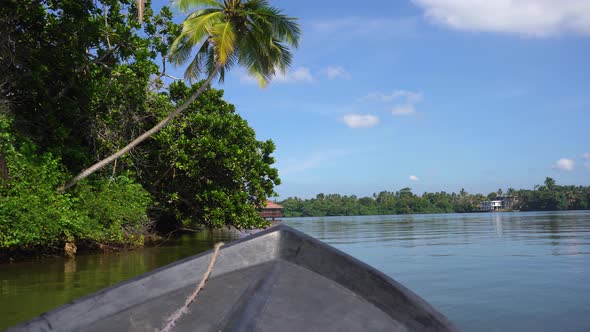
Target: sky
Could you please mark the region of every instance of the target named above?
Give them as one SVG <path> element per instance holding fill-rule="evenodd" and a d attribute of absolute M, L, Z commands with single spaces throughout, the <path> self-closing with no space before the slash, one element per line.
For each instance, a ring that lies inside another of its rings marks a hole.
<path fill-rule="evenodd" d="M 256 130 L 258 140 L 272 139 L 278 146 L 274 154 L 282 183 L 276 190 L 280 197 L 314 197 L 318 192 L 365 196 L 385 190 L 394 191 L 409 186 L 415 193 L 464 190 L 485 194 L 503 188 L 531 189 L 549 176 L 561 184 L 590 185 L 590 0 L 462 0 L 286 1 L 274 0 L 272 4 L 299 20 L 303 33 L 301 45 L 294 52 L 294 61 L 289 73 L 277 77 L 263 90 L 239 68 L 233 69 L 222 85 L 214 84 L 225 91 L 225 99 L 237 106 L 237 112 Z M 181 77 L 184 68 L 178 67 L 172 71 Z M 187 15 L 176 11 L 178 21 Z"/>

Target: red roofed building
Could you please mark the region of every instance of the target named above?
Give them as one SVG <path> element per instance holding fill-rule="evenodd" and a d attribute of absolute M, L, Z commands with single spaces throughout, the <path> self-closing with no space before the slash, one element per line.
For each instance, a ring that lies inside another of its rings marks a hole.
<path fill-rule="evenodd" d="M 283 217 L 283 207 L 267 199 L 266 203 L 266 207 L 262 208 L 260 212 L 259 213 L 260 217 L 265 218 L 271 218 L 274 222 L 275 218 L 279 218 Z"/>

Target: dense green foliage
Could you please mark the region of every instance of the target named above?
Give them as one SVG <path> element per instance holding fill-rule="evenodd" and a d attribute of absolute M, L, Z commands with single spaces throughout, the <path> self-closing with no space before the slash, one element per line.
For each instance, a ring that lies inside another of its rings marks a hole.
<path fill-rule="evenodd" d="M 6 81 L 3 85 L 3 93 L 11 102 L 16 130 L 30 138 L 44 151 L 48 151 L 61 158 L 63 164 L 72 172 L 85 166 L 101 152 L 96 140 L 104 134 L 104 129 L 114 124 L 118 113 L 131 113 L 145 106 L 145 88 L 151 76 L 158 74 L 159 69 L 154 60 L 157 54 L 167 51 L 165 44 L 166 35 L 159 31 L 173 30 L 176 25 L 170 23 L 171 13 L 165 9 L 161 15 L 150 17 L 146 22 L 144 29 L 145 39 L 140 36 L 139 25 L 134 15 L 133 1 L 106 0 L 101 2 L 68 0 L 62 1 L 47 0 L 41 1 L 10 1 L 0 9 L 6 29 L 13 28 L 2 36 L 0 59 Z M 118 123 L 122 127 L 128 123 Z"/>
<path fill-rule="evenodd" d="M 88 165 L 112 153 L 164 118 L 202 83 L 189 87 L 173 82 L 164 70 L 170 45 L 180 32 L 180 26 L 172 22 L 172 13 L 166 6 L 156 15 L 147 2 L 142 25 L 136 19 L 135 0 L 104 0 L 99 2 L 87 0 L 12 0 L 0 8 L 0 248 L 26 248 L 59 244 L 65 241 L 93 241 L 103 243 L 141 243 L 142 237 L 155 221 L 166 220 L 174 224 L 202 224 L 212 227 L 231 225 L 248 228 L 264 224 L 254 208 L 261 205 L 279 181 L 276 169 L 272 168 L 274 145 L 271 141 L 257 141 L 253 130 L 235 111 L 234 107 L 223 100 L 223 91 L 210 88 L 171 126 L 116 162 L 64 193 L 58 193 L 56 188 Z"/>
<path fill-rule="evenodd" d="M 289 198 L 279 203 L 284 207 L 284 213 L 286 217 L 315 216 L 361 215 L 415 214 L 420 213 L 457 213 L 477 211 L 480 203 L 486 200 L 491 200 L 504 195 L 501 189 L 486 196 L 479 194 L 469 194 L 462 189 L 458 194 L 442 192 L 432 193 L 425 193 L 420 196 L 412 193 L 409 187 L 396 192 L 383 191 L 370 197 L 361 197 L 332 194 L 319 194 L 313 199 Z M 534 190 L 516 190 L 509 188 L 505 194 L 514 197 L 513 210 L 534 211 L 561 210 L 581 210 L 590 208 L 590 186 L 558 186 L 553 179 L 547 178 L 544 186 L 536 186 Z"/>
<path fill-rule="evenodd" d="M 124 177 L 99 179 L 91 183 L 84 183 L 73 192 L 66 194 L 58 194 L 54 189 L 68 176 L 62 169 L 59 159 L 48 152 L 43 153 L 27 138 L 17 139 L 11 130 L 11 124 L 5 113 L 0 115 L 0 126 L 3 130 L 0 136 L 0 147 L 3 152 L 10 179 L 3 179 L 0 188 L 0 248 L 36 246 L 51 243 L 80 239 L 113 243 L 141 243 L 143 231 L 142 226 L 147 220 L 146 210 L 151 202 L 149 195 L 141 186 Z"/>
<path fill-rule="evenodd" d="M 229 225 L 245 228 L 264 226 L 265 222 L 259 217 L 256 210 L 273 192 L 274 185 L 280 183 L 277 170 L 271 167 L 275 160 L 271 155 L 275 148 L 273 141 L 257 141 L 254 130 L 236 113 L 233 105 L 222 100 L 223 90 L 209 89 L 196 100 L 187 111 L 177 119 L 174 126 L 167 127 L 157 134 L 151 150 L 150 161 L 141 176 L 150 184 L 150 191 L 154 193 L 165 212 L 186 223 L 197 220 L 208 226 L 217 227 Z M 196 85 L 190 89 L 180 82 L 170 85 L 170 94 L 174 102 L 179 103 L 200 86 Z"/>
<path fill-rule="evenodd" d="M 554 179 L 547 177 L 543 185 L 535 186 L 535 190 L 517 190 L 509 189 L 507 193 L 513 193 L 518 199 L 518 206 L 519 210 L 534 211 L 578 210 L 590 209 L 590 186 L 565 186 L 557 185 Z"/>

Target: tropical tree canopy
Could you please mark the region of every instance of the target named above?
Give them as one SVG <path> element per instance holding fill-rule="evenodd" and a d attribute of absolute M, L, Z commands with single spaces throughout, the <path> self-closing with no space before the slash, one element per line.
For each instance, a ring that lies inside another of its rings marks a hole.
<path fill-rule="evenodd" d="M 171 46 L 170 60 L 177 64 L 183 64 L 191 60 L 185 72 L 185 78 L 189 80 L 195 79 L 204 73 L 210 75 L 218 71 L 219 78 L 222 82 L 226 72 L 236 65 L 243 65 L 250 75 L 257 79 L 261 87 L 265 86 L 278 71 L 284 73 L 292 63 L 292 54 L 288 46 L 298 47 L 301 31 L 296 19 L 285 15 L 278 9 L 270 6 L 267 0 L 226 0 L 222 1 L 210 0 L 179 0 L 177 3 L 181 10 L 186 11 L 192 8 L 197 8 L 183 21 L 181 33 Z M 197 52 L 193 55 L 192 49 L 197 47 Z"/>
<path fill-rule="evenodd" d="M 297 47 L 301 32 L 296 19 L 284 15 L 280 10 L 270 6 L 266 0 L 226 0 L 222 1 L 208 0 L 180 0 L 176 3 L 183 10 L 197 8 L 183 22 L 181 32 L 172 44 L 170 54 L 165 57 L 177 64 L 183 64 L 192 57 L 184 76 L 190 81 L 205 73 L 208 77 L 201 86 L 175 110 L 153 127 L 137 137 L 121 149 L 84 170 L 58 190 L 62 191 L 71 187 L 76 183 L 118 159 L 138 145 L 158 132 L 172 121 L 203 93 L 214 78 L 218 76 L 220 81 L 224 80 L 225 74 L 231 67 L 238 64 L 244 66 L 250 75 L 257 79 L 261 87 L 265 86 L 275 75 L 277 71 L 284 73 L 291 64 L 292 58 L 289 46 Z M 138 15 L 143 15 L 143 0 L 138 0 Z M 194 47 L 198 47 L 196 54 L 192 56 Z"/>
<path fill-rule="evenodd" d="M 76 242 L 80 250 L 84 246 L 91 248 L 140 245 L 156 226 L 163 229 L 199 224 L 215 228 L 231 224 L 245 229 L 265 224 L 256 212 L 279 182 L 277 170 L 272 166 L 274 145 L 270 140 L 257 140 L 254 131 L 230 104 L 223 100 L 223 91 L 210 88 L 206 80 L 187 86 L 180 82 L 168 83 L 164 64 L 171 45 L 181 32 L 182 26 L 173 22 L 173 12 L 165 7 L 154 13 L 148 0 L 143 8 L 143 24 L 139 25 L 135 0 L 11 0 L 0 6 L 0 143 L 0 262 L 13 258 L 16 251 L 58 253 L 66 242 Z M 55 189 L 85 166 L 115 153 L 139 135 L 168 119 L 184 103 L 189 110 L 177 117 L 175 125 L 166 127 L 146 142 L 107 167 L 97 167 L 83 174 L 95 174 L 66 192 L 58 193 Z M 186 102 L 199 91 L 205 91 L 198 97 Z"/>

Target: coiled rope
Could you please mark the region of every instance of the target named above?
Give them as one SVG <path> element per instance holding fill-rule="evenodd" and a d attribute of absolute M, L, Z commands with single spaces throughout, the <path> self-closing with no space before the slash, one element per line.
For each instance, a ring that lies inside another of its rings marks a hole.
<path fill-rule="evenodd" d="M 167 320 L 163 328 L 158 331 L 163 332 L 171 332 L 176 323 L 182 316 L 188 312 L 188 308 L 195 299 L 207 281 L 217 259 L 218 254 L 221 246 L 225 244 L 222 242 L 220 242 L 215 245 L 215 250 L 212 257 L 207 270 L 203 276 L 198 286 L 187 298 L 183 306 L 173 313 Z"/>

